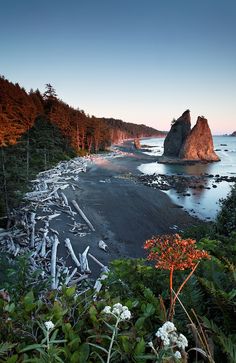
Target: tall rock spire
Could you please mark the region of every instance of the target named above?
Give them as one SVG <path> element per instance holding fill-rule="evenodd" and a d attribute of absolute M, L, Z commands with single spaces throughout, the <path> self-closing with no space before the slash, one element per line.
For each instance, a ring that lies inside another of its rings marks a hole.
<path fill-rule="evenodd" d="M 186 110 L 172 125 L 170 130 L 165 139 L 164 144 L 164 156 L 174 157 L 178 157 L 182 146 L 190 132 L 191 128 L 191 124 L 190 111 Z"/>
<path fill-rule="evenodd" d="M 220 160 L 214 150 L 213 140 L 210 128 L 209 129 L 208 121 L 203 116 L 199 116 L 196 124 L 191 131 L 183 145 L 180 151 L 179 156 L 181 159 L 192 160 L 215 161 L 219 161 Z"/>
<path fill-rule="evenodd" d="M 186 110 L 173 124 L 164 142 L 164 152 L 162 162 L 172 162 L 170 161 L 177 162 L 179 158 L 181 160 L 204 161 L 218 161 L 220 160 L 214 150 L 212 134 L 210 129 L 208 125 L 208 121 L 202 116 L 198 118 L 196 124 L 191 131 L 191 126 L 190 111 Z"/>

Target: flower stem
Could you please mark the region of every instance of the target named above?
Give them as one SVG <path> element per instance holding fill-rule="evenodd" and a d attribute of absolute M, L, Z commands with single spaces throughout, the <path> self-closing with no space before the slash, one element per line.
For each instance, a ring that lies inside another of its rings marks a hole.
<path fill-rule="evenodd" d="M 170 298 L 170 303 L 169 316 L 169 320 L 172 321 L 173 317 L 173 312 L 172 314 L 173 308 L 173 294 L 172 296 L 173 292 L 172 293 L 173 285 L 173 274 L 174 270 L 173 265 L 170 270 L 169 282 Z"/>
<path fill-rule="evenodd" d="M 177 291 L 175 295 L 173 301 L 173 303 L 174 305 L 179 294 L 183 288 L 184 286 L 190 278 L 198 266 L 198 264 L 201 262 L 198 262 L 193 268 L 189 274 L 180 286 Z"/>
<path fill-rule="evenodd" d="M 115 325 L 115 326 L 113 330 L 113 332 L 110 344 L 107 358 L 107 362 L 105 363 L 109 363 L 110 361 L 111 354 L 112 350 L 112 348 L 114 341 L 117 330 L 118 325 L 120 321 L 120 320 L 118 317 Z"/>

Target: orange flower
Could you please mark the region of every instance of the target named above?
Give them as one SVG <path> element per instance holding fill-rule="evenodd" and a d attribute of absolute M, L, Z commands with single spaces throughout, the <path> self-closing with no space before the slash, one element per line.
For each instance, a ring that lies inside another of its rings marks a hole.
<path fill-rule="evenodd" d="M 197 249 L 196 245 L 196 241 L 192 239 L 183 239 L 177 234 L 172 235 L 165 235 L 153 237 L 152 239 L 146 241 L 144 245 L 144 249 L 150 249 L 151 251 L 148 256 L 148 260 L 152 260 L 156 262 L 155 267 L 158 269 L 162 269 L 169 270 L 169 283 L 170 297 L 169 320 L 172 321 L 174 314 L 174 309 L 177 297 L 187 282 L 194 272 L 198 265 L 201 259 L 210 259 L 209 255 L 206 251 Z M 176 294 L 173 297 L 173 278 L 175 270 L 185 270 L 187 269 L 191 269 L 191 271 L 177 290 Z"/>
<path fill-rule="evenodd" d="M 148 256 L 148 260 L 152 260 L 156 261 L 155 267 L 159 269 L 174 270 L 179 270 L 192 269 L 200 259 L 206 258 L 210 258 L 209 254 L 203 250 L 198 250 L 196 246 L 196 241 L 191 239 L 183 239 L 177 234 L 172 235 L 165 235 L 153 237 L 152 239 L 146 241 L 144 245 L 144 249 L 150 249 L 151 251 Z"/>

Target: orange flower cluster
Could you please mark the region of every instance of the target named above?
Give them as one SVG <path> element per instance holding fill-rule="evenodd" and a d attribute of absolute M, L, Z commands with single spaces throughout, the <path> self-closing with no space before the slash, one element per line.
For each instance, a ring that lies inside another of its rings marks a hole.
<path fill-rule="evenodd" d="M 159 269 L 174 270 L 178 270 L 193 269 L 198 261 L 202 259 L 210 259 L 209 255 L 206 251 L 202 250 L 198 250 L 196 246 L 196 241 L 191 239 L 183 239 L 177 234 L 172 235 L 166 235 L 158 236 L 146 241 L 144 245 L 144 249 L 150 249 L 151 251 L 148 256 L 148 260 L 152 260 L 156 261 L 155 267 Z"/>

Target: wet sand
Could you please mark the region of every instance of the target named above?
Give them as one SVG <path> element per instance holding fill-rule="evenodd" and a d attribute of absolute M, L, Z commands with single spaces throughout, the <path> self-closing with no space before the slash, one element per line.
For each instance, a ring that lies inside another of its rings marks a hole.
<path fill-rule="evenodd" d="M 182 230 L 191 225 L 196 225 L 199 221 L 171 202 L 170 198 L 163 192 L 157 189 L 153 189 L 138 182 L 135 177 L 141 174 L 137 168 L 141 163 L 156 161 L 155 157 L 146 155 L 134 149 L 131 142 L 127 142 L 118 147 L 122 151 L 130 153 L 121 157 L 112 158 L 102 157 L 95 158 L 89 165 L 86 173 L 81 173 L 78 184 L 79 188 L 74 191 L 69 190 L 66 194 L 69 201 L 75 199 L 95 228 L 95 232 L 91 232 L 85 236 L 81 237 L 70 235 L 71 242 L 77 255 L 83 252 L 88 245 L 90 246 L 90 252 L 100 260 L 104 265 L 108 265 L 111 260 L 118 258 L 134 258 L 146 256 L 143 245 L 146 240 L 154 235 L 160 234 L 171 233 Z M 103 240 L 108 246 L 108 253 L 98 248 L 98 240 Z M 96 274 L 101 269 L 89 258 L 89 262 L 92 272 Z M 67 233 L 61 229 L 65 229 L 66 219 L 57 228 L 62 235 Z"/>

